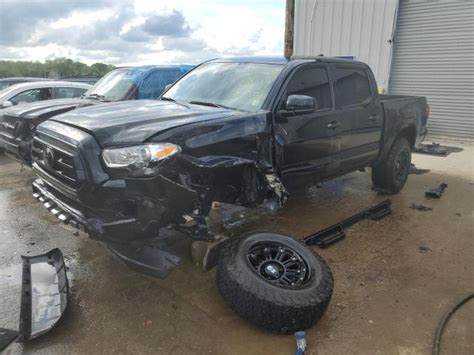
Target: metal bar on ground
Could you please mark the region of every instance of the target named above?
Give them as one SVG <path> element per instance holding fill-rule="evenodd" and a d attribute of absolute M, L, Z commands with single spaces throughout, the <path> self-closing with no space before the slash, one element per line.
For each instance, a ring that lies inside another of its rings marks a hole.
<path fill-rule="evenodd" d="M 344 229 L 364 219 L 378 220 L 391 213 L 391 199 L 386 199 L 380 203 L 343 220 L 335 224 L 309 236 L 303 239 L 303 241 L 307 246 L 316 245 L 322 248 L 328 247 L 345 238 L 345 233 Z"/>

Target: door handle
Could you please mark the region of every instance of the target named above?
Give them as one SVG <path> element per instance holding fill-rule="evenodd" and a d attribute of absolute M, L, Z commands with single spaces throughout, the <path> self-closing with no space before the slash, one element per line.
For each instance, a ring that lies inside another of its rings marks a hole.
<path fill-rule="evenodd" d="M 377 120 L 377 115 L 372 115 L 368 117 L 368 120 L 373 122 Z"/>
<path fill-rule="evenodd" d="M 327 128 L 330 129 L 334 130 L 335 129 L 339 127 L 340 127 L 340 123 L 336 121 L 333 121 L 327 125 Z"/>

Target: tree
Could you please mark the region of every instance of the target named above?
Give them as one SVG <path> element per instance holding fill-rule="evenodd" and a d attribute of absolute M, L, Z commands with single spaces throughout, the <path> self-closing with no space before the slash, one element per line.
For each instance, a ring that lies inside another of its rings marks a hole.
<path fill-rule="evenodd" d="M 116 67 L 112 65 L 101 63 L 95 63 L 90 66 L 84 63 L 74 61 L 68 58 L 56 58 L 52 60 L 47 60 L 43 63 L 36 61 L 37 62 L 25 61 L 0 61 L 0 78 L 16 76 L 27 76 L 38 77 L 57 78 L 65 76 L 79 76 L 90 75 L 100 77 Z"/>

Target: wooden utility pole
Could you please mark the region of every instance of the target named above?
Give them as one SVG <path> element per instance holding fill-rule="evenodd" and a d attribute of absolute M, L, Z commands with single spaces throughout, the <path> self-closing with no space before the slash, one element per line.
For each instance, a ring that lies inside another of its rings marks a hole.
<path fill-rule="evenodd" d="M 289 59 L 293 54 L 294 29 L 294 14 L 295 0 L 286 0 L 286 6 L 285 27 L 285 31 L 284 52 L 284 56 Z"/>

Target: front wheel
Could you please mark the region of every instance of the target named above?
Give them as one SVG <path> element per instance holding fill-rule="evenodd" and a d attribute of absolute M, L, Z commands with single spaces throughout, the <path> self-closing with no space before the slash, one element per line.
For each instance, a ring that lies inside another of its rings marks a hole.
<path fill-rule="evenodd" d="M 407 139 L 403 137 L 399 137 L 394 143 L 390 152 L 385 160 L 372 166 L 372 181 L 375 187 L 391 194 L 395 194 L 401 191 L 405 184 L 408 178 L 411 161 L 411 147 Z"/>
<path fill-rule="evenodd" d="M 291 333 L 309 328 L 317 322 L 323 315 L 331 298 L 333 287 L 333 277 L 330 269 L 326 262 L 318 255 L 314 253 L 300 242 L 286 236 L 265 232 L 260 232 L 230 241 L 222 252 L 218 263 L 216 276 L 218 289 L 227 304 L 242 318 L 260 327 L 273 332 L 282 333 Z"/>

